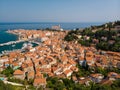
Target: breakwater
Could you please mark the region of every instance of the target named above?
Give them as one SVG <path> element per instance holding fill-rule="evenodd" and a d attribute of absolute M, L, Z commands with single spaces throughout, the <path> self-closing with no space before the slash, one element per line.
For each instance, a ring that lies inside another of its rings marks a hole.
<path fill-rule="evenodd" d="M 18 43 L 26 41 L 24 40 L 19 40 L 17 41 L 12 41 L 5 43 L 0 44 L 0 46 L 9 45 Z"/>

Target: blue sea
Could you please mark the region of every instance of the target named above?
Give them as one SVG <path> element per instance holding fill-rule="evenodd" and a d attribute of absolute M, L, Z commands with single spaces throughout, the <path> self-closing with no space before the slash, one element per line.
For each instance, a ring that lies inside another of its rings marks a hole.
<path fill-rule="evenodd" d="M 8 41 L 13 41 L 17 40 L 17 36 L 12 34 L 6 33 L 7 30 L 22 29 L 41 29 L 50 28 L 54 25 L 60 25 L 62 29 L 63 28 L 65 30 L 72 30 L 76 28 L 83 28 L 88 27 L 92 25 L 92 26 L 95 25 L 100 25 L 104 23 L 99 22 L 101 23 L 63 23 L 53 22 L 55 23 L 51 22 L 41 22 L 39 23 L 0 23 L 0 44 L 3 43 L 10 42 Z M 16 47 L 12 47 L 12 45 L 2 46 L 0 46 L 0 53 L 5 50 L 9 50 L 20 49 L 22 48 L 23 43 L 19 43 L 14 46 Z"/>
<path fill-rule="evenodd" d="M 67 30 L 71 30 L 77 28 L 83 28 L 88 27 L 92 25 L 100 25 L 104 23 L 105 22 L 98 22 L 84 23 L 71 23 L 63 22 L 65 23 L 51 22 L 42 22 L 38 23 L 0 23 L 0 30 L 16 29 L 41 29 L 50 28 L 54 25 L 60 25 L 63 29 Z"/>

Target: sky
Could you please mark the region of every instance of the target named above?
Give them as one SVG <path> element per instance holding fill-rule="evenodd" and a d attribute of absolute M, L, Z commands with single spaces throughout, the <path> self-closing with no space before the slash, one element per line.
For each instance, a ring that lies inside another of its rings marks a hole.
<path fill-rule="evenodd" d="M 0 22 L 104 22 L 111 21 L 120 20 L 120 0 L 0 0 Z"/>

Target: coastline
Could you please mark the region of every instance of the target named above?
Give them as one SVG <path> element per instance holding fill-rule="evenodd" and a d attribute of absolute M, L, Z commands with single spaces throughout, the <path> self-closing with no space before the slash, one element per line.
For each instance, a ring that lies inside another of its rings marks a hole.
<path fill-rule="evenodd" d="M 17 39 L 19 38 L 19 35 L 17 33 L 13 33 L 8 30 L 6 31 L 5 32 L 5 33 L 16 36 L 16 39 L 11 41 L 11 40 L 7 42 L 3 43 L 0 43 L 0 55 L 2 55 L 6 53 L 16 51 L 17 50 L 18 51 L 19 50 L 20 51 L 23 46 L 23 45 L 25 42 L 29 43 L 28 40 L 21 40 Z M 37 44 L 33 42 L 32 41 L 33 46 L 36 46 Z M 2 53 L 3 52 L 5 53 Z"/>
<path fill-rule="evenodd" d="M 7 32 L 5 31 L 0 31 L 0 44 L 5 43 L 11 41 L 16 41 L 18 38 L 18 36 Z"/>
<path fill-rule="evenodd" d="M 27 62 L 25 61 L 30 62 L 25 65 L 29 65 L 31 62 L 32 67 L 34 67 L 35 68 L 31 68 L 31 71 L 26 67 L 22 67 L 23 64 L 20 65 L 22 68 L 21 72 L 25 73 L 27 71 L 24 71 L 28 69 L 28 73 L 34 72 L 33 73 L 37 72 L 37 74 L 40 72 L 40 75 L 45 73 L 49 76 L 47 77 L 51 77 L 51 73 L 52 73 L 52 77 L 64 78 L 68 78 L 72 76 L 73 74 L 73 72 L 79 73 L 79 70 L 81 73 L 81 67 L 80 69 L 77 65 L 81 66 L 84 64 L 84 60 L 87 64 L 85 64 L 93 68 L 99 67 L 103 67 L 105 69 L 109 63 L 110 62 L 106 62 L 105 65 L 104 62 L 109 60 L 109 59 L 114 58 L 117 62 L 119 61 L 118 57 L 119 59 L 120 54 L 116 52 L 106 51 L 101 51 L 91 46 L 89 47 L 82 46 L 82 45 L 74 41 L 68 42 L 64 40 L 64 37 L 70 32 L 66 31 L 61 31 L 55 30 L 57 31 L 43 30 L 14 30 L 10 32 L 13 33 L 14 33 L 23 37 L 21 39 L 35 40 L 35 36 L 38 40 L 38 38 L 43 42 L 42 45 L 38 45 L 37 47 L 28 49 L 24 52 L 18 52 L 14 51 L 10 53 L 8 51 L 8 55 L 10 55 L 14 54 L 14 59 L 19 58 L 21 59 L 17 59 L 17 61 L 18 63 Z M 87 73 L 87 78 L 86 77 L 86 75 L 83 76 L 85 79 L 90 78 L 88 79 L 93 80 L 89 77 L 92 75 L 98 75 L 103 77 L 101 80 L 101 81 L 103 80 L 104 82 L 104 77 L 106 75 L 99 73 L 101 74 L 96 73 L 96 72 L 93 74 L 91 70 L 91 73 L 90 70 L 88 75 Z M 46 77 L 45 79 L 43 76 L 42 80 L 43 79 L 45 83 L 43 84 L 46 85 L 47 83 Z M 35 70 L 39 70 L 40 65 L 42 67 L 42 71 L 37 71 Z M 50 69 L 50 71 L 46 72 L 46 67 Z M 59 72 L 55 72 L 56 67 L 59 70 L 57 71 Z M 98 63 L 98 59 L 101 60 L 101 63 Z M 86 74 L 86 69 L 84 73 L 82 70 L 83 75 L 84 74 Z M 78 81 L 82 81 L 83 80 L 75 79 Z M 37 79 L 35 77 L 34 81 Z M 115 59 L 114 57 L 118 56 Z M 66 73 L 66 72 L 70 72 L 71 73 Z M 12 62 L 13 64 L 16 62 Z M 34 84 L 35 82 L 33 82 L 33 86 Z M 113 66 L 117 67 L 116 65 Z M 29 59 L 30 57 L 31 59 L 31 60 Z M 63 69 L 61 69 L 62 66 Z M 22 54 L 22 59 L 21 57 Z M 59 67 L 56 66 L 61 66 Z M 73 35 L 75 35 L 74 33 Z M 101 64 L 102 62 L 103 64 Z M 67 65 L 67 69 L 66 67 Z M 24 68 L 26 69 L 24 70 Z M 19 70 L 18 68 L 17 70 Z M 16 57 L 17 56 L 19 57 Z M 95 66 L 96 65 L 98 66 Z M 60 71 L 59 69 L 60 68 Z"/>
<path fill-rule="evenodd" d="M 17 37 L 17 41 L 19 36 L 20 35 L 10 32 L 12 30 L 6 30 L 8 31 L 4 31 L 9 34 L 14 35 Z"/>

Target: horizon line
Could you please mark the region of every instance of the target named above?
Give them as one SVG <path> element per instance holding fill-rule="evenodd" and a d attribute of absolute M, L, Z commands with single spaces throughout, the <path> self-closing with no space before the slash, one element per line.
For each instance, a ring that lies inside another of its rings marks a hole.
<path fill-rule="evenodd" d="M 115 22 L 113 21 L 97 21 L 85 22 L 54 22 L 50 21 L 52 22 L 48 21 L 44 22 L 46 21 L 42 22 L 0 22 L 1 23 L 102 23 L 111 22 Z M 116 19 L 116 21 L 117 21 L 117 20 Z"/>

